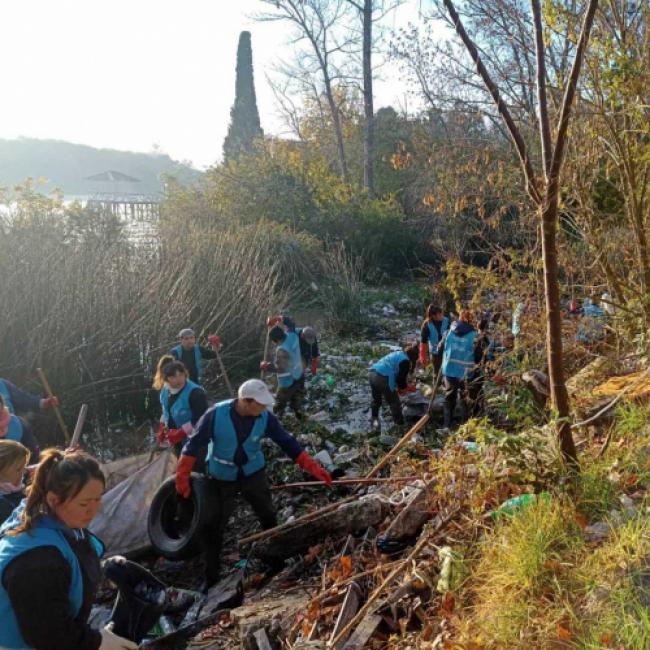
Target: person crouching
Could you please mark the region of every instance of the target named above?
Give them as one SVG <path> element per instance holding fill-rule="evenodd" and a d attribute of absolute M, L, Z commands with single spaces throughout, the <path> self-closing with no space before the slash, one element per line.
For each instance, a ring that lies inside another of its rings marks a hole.
<path fill-rule="evenodd" d="M 408 392 L 415 392 L 416 387 L 407 385 L 408 374 L 415 369 L 418 359 L 418 346 L 413 345 L 404 348 L 403 351 L 397 351 L 385 356 L 372 366 L 369 375 L 369 379 L 372 395 L 371 413 L 372 417 L 372 427 L 376 430 L 380 430 L 379 413 L 383 400 L 389 405 L 393 419 L 396 425 L 401 425 L 405 424 L 399 395 Z"/>

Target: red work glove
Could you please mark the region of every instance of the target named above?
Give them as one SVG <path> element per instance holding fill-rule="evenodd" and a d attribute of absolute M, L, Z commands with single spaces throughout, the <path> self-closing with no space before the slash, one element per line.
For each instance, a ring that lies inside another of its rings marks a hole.
<path fill-rule="evenodd" d="M 208 342 L 218 350 L 222 347 L 222 344 L 218 335 L 209 335 L 207 338 Z"/>
<path fill-rule="evenodd" d="M 269 366 L 270 368 L 271 363 L 267 361 L 264 361 L 260 363 L 260 369 L 264 371 L 268 370 Z"/>
<path fill-rule="evenodd" d="M 398 388 L 397 391 L 399 395 L 403 395 L 407 393 L 412 393 L 416 392 L 417 389 L 415 385 L 407 385 L 404 389 Z"/>
<path fill-rule="evenodd" d="M 173 446 L 185 439 L 186 435 L 185 431 L 181 428 L 182 429 L 175 429 L 169 430 L 168 435 L 169 444 Z"/>
<path fill-rule="evenodd" d="M 303 450 L 297 458 L 295 462 L 304 470 L 310 473 L 318 480 L 325 483 L 327 485 L 331 485 L 332 481 L 332 478 L 328 471 L 323 468 L 310 456 L 306 450 Z"/>
<path fill-rule="evenodd" d="M 176 471 L 176 492 L 185 498 L 189 497 L 191 493 L 190 482 L 191 473 L 196 461 L 195 457 L 185 455 L 181 454 Z"/>
<path fill-rule="evenodd" d="M 163 445 L 167 437 L 167 431 L 165 423 L 161 421 L 159 424 L 159 427 L 157 435 L 158 444 Z"/>
<path fill-rule="evenodd" d="M 274 326 L 282 324 L 283 321 L 282 316 L 275 316 L 267 318 L 267 323 L 266 323 L 268 328 L 274 327 Z"/>
<path fill-rule="evenodd" d="M 496 383 L 501 385 L 506 383 L 505 379 L 501 376 L 499 374 L 495 374 L 493 378 L 495 382 Z"/>
<path fill-rule="evenodd" d="M 312 375 L 315 375 L 317 373 L 318 365 L 318 358 L 316 357 L 312 359 L 311 367 L 311 371 Z"/>
<path fill-rule="evenodd" d="M 420 352 L 420 357 L 419 357 L 422 367 L 426 367 L 427 366 L 428 358 L 428 345 L 425 343 L 421 343 L 419 348 Z"/>
<path fill-rule="evenodd" d="M 51 408 L 58 407 L 60 404 L 58 398 L 54 396 L 46 398 L 43 401 L 43 408 Z"/>

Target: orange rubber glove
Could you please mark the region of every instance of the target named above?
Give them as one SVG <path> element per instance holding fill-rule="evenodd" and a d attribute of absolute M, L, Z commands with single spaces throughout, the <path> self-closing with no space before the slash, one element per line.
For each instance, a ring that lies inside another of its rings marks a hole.
<path fill-rule="evenodd" d="M 318 365 L 318 357 L 314 357 L 312 360 L 311 367 L 311 372 L 313 376 L 317 373 Z"/>
<path fill-rule="evenodd" d="M 191 473 L 196 461 L 195 457 L 185 455 L 181 454 L 176 471 L 176 489 L 177 493 L 185 498 L 189 498 L 191 493 L 190 482 Z"/>
<path fill-rule="evenodd" d="M 304 470 L 310 473 L 318 480 L 323 482 L 327 485 L 331 485 L 332 481 L 332 478 L 328 471 L 323 468 L 310 456 L 306 450 L 303 450 L 299 456 L 297 457 L 295 462 Z"/>
<path fill-rule="evenodd" d="M 422 367 L 426 367 L 428 362 L 428 345 L 425 343 L 421 343 L 419 348 L 420 354 L 420 362 L 422 366 Z"/>

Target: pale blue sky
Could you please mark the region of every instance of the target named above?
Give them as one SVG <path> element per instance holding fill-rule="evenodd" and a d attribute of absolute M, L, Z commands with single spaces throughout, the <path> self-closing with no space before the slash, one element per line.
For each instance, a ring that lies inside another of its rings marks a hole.
<path fill-rule="evenodd" d="M 241 30 L 251 30 L 259 107 L 263 129 L 276 134 L 281 128 L 275 114 L 274 100 L 263 75 L 279 57 L 287 55 L 287 30 L 277 24 L 255 24 L 248 16 L 264 7 L 258 0 L 0 0 L 0 77 L 3 86 L 0 101 L 0 138 L 11 138 L 21 136 L 60 139 L 94 146 L 148 152 L 155 142 L 175 159 L 189 159 L 200 168 L 213 163 L 220 155 L 234 96 L 235 62 L 238 37 Z M 385 80 L 376 84 L 376 106 L 404 103 L 406 89 L 392 68 L 384 70 Z M 418 20 L 419 0 L 408 0 L 388 22 L 402 27 Z"/>

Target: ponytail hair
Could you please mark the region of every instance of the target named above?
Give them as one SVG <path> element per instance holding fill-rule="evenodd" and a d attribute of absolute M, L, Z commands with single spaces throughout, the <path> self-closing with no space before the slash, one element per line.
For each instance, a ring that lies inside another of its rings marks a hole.
<path fill-rule="evenodd" d="M 75 498 L 90 480 L 99 480 L 105 486 L 105 478 L 99 464 L 95 459 L 83 452 L 63 452 L 55 448 L 51 448 L 41 452 L 41 461 L 36 470 L 33 482 L 27 489 L 28 496 L 26 506 L 21 516 L 20 525 L 4 534 L 12 536 L 33 530 L 43 515 L 48 513 L 48 507 L 46 499 L 48 493 L 54 493 L 62 503 Z"/>
<path fill-rule="evenodd" d="M 157 367 L 156 374 L 154 378 L 153 387 L 156 390 L 161 390 L 165 385 L 169 377 L 173 376 L 178 372 L 184 373 L 187 378 L 189 376 L 186 368 L 183 363 L 171 355 L 164 355 L 159 361 Z"/>
<path fill-rule="evenodd" d="M 443 311 L 441 307 L 430 304 L 427 308 L 425 320 L 423 322 L 423 326 L 433 321 L 435 316 L 442 313 Z"/>

